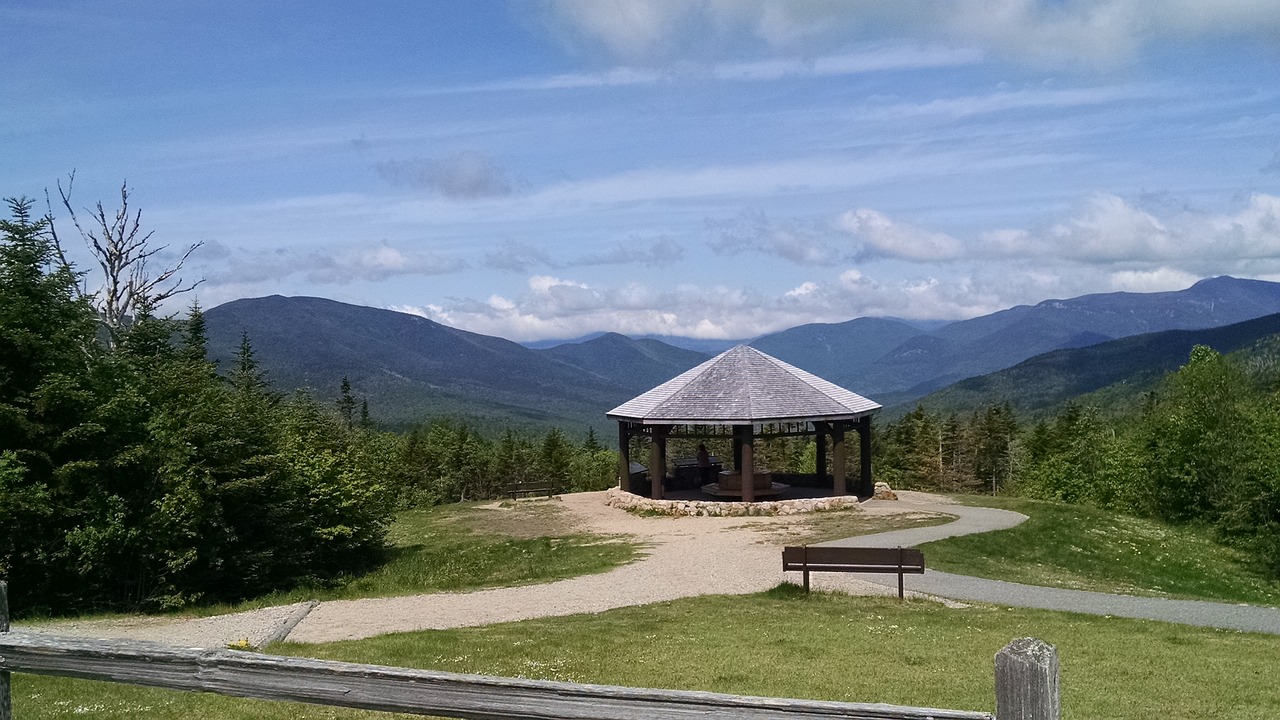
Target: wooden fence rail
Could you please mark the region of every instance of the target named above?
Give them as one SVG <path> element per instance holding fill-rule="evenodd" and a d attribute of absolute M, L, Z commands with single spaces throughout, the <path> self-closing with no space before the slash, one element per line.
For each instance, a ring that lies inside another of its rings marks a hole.
<path fill-rule="evenodd" d="M 9 672 L 55 675 L 171 689 L 365 709 L 484 720 L 635 720 L 642 718 L 681 720 L 808 720 L 840 718 L 850 720 L 994 720 L 989 713 L 886 705 L 740 696 L 716 693 L 608 686 L 470 675 L 223 650 L 189 648 L 139 641 L 72 638 L 8 631 L 4 582 L 0 582 L 0 720 L 12 720 L 8 681 Z M 1057 720 L 1057 661 L 1052 646 L 1026 638 L 1010 644 L 996 657 L 997 715 L 1001 720 Z"/>

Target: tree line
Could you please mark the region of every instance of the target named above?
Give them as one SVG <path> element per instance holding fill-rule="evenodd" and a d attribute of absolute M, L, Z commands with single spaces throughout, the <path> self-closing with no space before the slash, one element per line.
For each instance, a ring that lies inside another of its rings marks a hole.
<path fill-rule="evenodd" d="M 1247 550 L 1265 572 L 1280 577 L 1280 349 L 1280 337 L 1271 337 L 1248 351 L 1226 357 L 1205 346 L 1195 347 L 1186 363 L 1131 407 L 1105 408 L 1070 402 L 1053 419 L 1022 428 L 1007 405 L 992 406 L 963 417 L 933 415 L 921 407 L 883 428 L 877 437 L 877 474 L 901 487 L 955 491 L 1012 492 L 1026 497 L 1091 505 L 1178 523 L 1197 523 L 1213 529 L 1220 541 Z"/>
<path fill-rule="evenodd" d="M 537 441 L 510 434 L 491 442 L 459 423 L 439 422 L 399 435 L 376 429 L 344 378 L 337 404 L 318 402 L 305 392 L 284 395 L 272 388 L 246 336 L 229 369 L 208 360 L 203 314 L 195 304 L 182 320 L 160 316 L 157 303 L 177 286 L 160 286 L 141 272 L 132 287 L 124 279 L 109 297 L 83 290 L 84 277 L 64 257 L 49 215 L 35 216 L 29 199 L 9 199 L 10 219 L 0 220 L 0 577 L 10 582 L 15 611 L 24 614 L 173 608 L 189 604 L 234 601 L 303 584 L 338 582 L 383 560 L 388 526 L 398 506 L 496 497 L 505 483 L 534 475 L 559 479 L 565 491 L 603 487 L 612 481 L 613 454 L 593 441 L 574 443 L 556 429 Z M 140 272 L 155 248 L 128 244 L 131 232 L 120 231 L 125 255 L 116 257 L 116 272 Z M 113 313 L 104 312 L 103 302 L 116 302 Z"/>

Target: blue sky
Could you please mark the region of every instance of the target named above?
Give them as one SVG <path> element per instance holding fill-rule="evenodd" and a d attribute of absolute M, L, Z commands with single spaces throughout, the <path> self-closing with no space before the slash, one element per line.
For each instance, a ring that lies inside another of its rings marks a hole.
<path fill-rule="evenodd" d="M 154 241 L 176 250 L 203 241 L 187 266 L 202 306 L 267 294 L 310 295 L 418 313 L 456 327 L 521 340 L 575 337 L 599 330 L 737 340 L 808 322 L 835 322 L 868 315 L 928 319 L 971 317 L 1018 304 L 1095 292 L 1170 290 L 1219 274 L 1280 280 L 1280 4 L 1272 0 L 790 0 L 572 0 L 540 2 L 5 2 L 1 3 L 0 195 L 40 197 L 74 169 L 73 205 L 114 207 L 125 179 Z M 89 257 L 67 242 L 82 268 Z"/>

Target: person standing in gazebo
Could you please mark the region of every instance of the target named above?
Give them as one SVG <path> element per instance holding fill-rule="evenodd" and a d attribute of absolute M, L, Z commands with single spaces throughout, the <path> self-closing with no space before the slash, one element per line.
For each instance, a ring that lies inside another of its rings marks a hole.
<path fill-rule="evenodd" d="M 697 461 L 701 482 L 704 485 L 711 483 L 711 465 L 709 453 L 704 443 L 699 443 L 697 451 Z"/>

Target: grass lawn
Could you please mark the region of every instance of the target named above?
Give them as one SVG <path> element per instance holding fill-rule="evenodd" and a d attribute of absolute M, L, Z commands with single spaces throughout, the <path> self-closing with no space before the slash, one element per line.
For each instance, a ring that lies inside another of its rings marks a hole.
<path fill-rule="evenodd" d="M 352 599 L 538 583 L 605 571 L 638 558 L 642 548 L 624 536 L 587 535 L 576 530 L 560 502 L 553 499 L 499 503 L 464 503 L 408 510 L 399 513 L 387 536 L 390 546 L 388 562 L 368 573 L 348 578 L 332 587 L 307 587 L 261 597 L 234 609 L 264 607 L 309 599 Z"/>
<path fill-rule="evenodd" d="M 409 633 L 324 645 L 282 645 L 273 649 L 290 654 L 456 671 L 570 681 L 984 710 L 994 709 L 993 655 L 1012 638 L 1036 636 L 1058 645 L 1062 666 L 1062 695 L 1066 718 L 1127 720 L 1213 718 L 1261 720 L 1280 717 L 1280 638 L 1132 620 L 981 606 L 953 609 L 931 602 L 802 593 L 785 586 L 755 596 L 695 598 L 601 613 L 445 631 Z M 63 716 L 176 718 L 352 718 L 376 716 L 336 709 L 260 702 L 23 675 L 14 675 L 14 716 L 30 720 Z"/>
<path fill-rule="evenodd" d="M 1008 530 L 936 541 L 923 546 L 929 566 L 944 571 L 1038 585 L 1129 594 L 1225 601 L 1280 606 L 1280 582 L 1262 575 L 1246 554 L 1217 543 L 1209 530 L 1192 526 L 1180 526 L 1077 505 L 1012 498 L 959 496 L 964 502 L 1018 511 L 1031 518 L 1023 524 Z"/>

